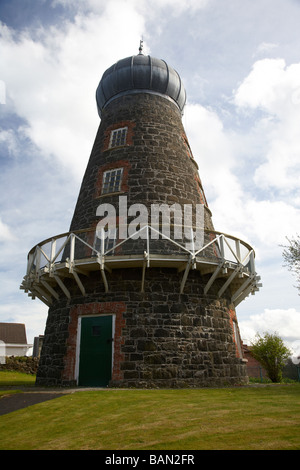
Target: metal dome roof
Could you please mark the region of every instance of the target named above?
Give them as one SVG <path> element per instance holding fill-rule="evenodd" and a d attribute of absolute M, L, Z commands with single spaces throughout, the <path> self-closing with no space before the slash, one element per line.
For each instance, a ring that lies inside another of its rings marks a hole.
<path fill-rule="evenodd" d="M 126 94 L 146 92 L 147 93 L 159 94 L 174 101 L 182 113 L 186 100 L 186 93 L 179 74 L 163 60 L 139 54 L 120 60 L 105 71 L 101 79 L 96 92 L 96 98 L 99 116 L 101 117 L 103 108 L 112 100 Z"/>

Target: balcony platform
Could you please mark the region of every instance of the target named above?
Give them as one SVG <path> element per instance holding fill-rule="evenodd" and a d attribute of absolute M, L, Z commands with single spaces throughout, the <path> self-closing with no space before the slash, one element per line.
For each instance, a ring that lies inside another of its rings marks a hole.
<path fill-rule="evenodd" d="M 148 225 L 136 232 L 135 237 L 130 237 L 117 243 L 109 244 L 102 232 L 100 239 L 94 230 L 71 232 L 55 236 L 42 242 L 31 249 L 28 255 L 27 272 L 20 287 L 33 299 L 38 298 L 48 306 L 59 299 L 59 290 L 70 300 L 71 296 L 65 282 L 68 277 L 73 279 L 82 295 L 86 295 L 86 286 L 90 272 L 99 271 L 99 282 L 103 282 L 106 293 L 110 288 L 106 274 L 118 269 L 128 269 L 137 268 L 141 270 L 141 292 L 144 292 L 146 270 L 153 268 L 172 268 L 177 270 L 179 278 L 179 293 L 184 293 L 185 285 L 191 270 L 198 270 L 201 274 L 206 276 L 206 282 L 204 286 L 204 294 L 208 294 L 216 280 L 221 278 L 224 282 L 216 294 L 220 298 L 230 287 L 231 301 L 235 307 L 250 294 L 254 294 L 261 286 L 260 279 L 255 270 L 255 254 L 251 246 L 235 237 L 214 231 L 205 231 L 203 246 L 199 249 L 188 249 L 184 243 L 179 243 Z"/>

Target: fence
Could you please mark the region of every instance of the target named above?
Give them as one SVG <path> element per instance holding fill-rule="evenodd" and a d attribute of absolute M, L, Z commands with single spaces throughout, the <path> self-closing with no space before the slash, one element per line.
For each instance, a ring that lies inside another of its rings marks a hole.
<path fill-rule="evenodd" d="M 300 382 L 300 364 L 296 365 L 291 361 L 286 364 L 282 370 L 282 375 L 283 379 L 288 379 L 298 381 Z M 259 366 L 247 366 L 247 371 L 249 378 L 260 379 L 261 383 L 268 379 L 268 375 L 266 371 L 263 367 L 258 365 Z"/>

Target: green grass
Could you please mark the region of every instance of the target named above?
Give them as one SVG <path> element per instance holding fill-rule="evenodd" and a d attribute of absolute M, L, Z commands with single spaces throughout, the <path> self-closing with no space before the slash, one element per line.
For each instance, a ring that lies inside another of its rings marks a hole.
<path fill-rule="evenodd" d="M 22 393 L 21 390 L 11 390 L 1 391 L 0 389 L 0 399 L 5 395 L 11 395 L 17 393 Z"/>
<path fill-rule="evenodd" d="M 177 390 L 116 390 L 80 391 L 14 412 L 0 417 L 0 449 L 30 449 L 69 450 L 73 449 L 138 450 L 195 450 L 199 449 L 214 450 L 283 450 L 300 449 L 300 435 L 299 431 L 300 419 L 300 384 L 215 389 Z"/>
<path fill-rule="evenodd" d="M 34 386 L 36 378 L 36 377 L 37 376 L 24 373 L 16 372 L 18 371 L 1 370 L 0 373 L 0 388 L 4 386 Z"/>

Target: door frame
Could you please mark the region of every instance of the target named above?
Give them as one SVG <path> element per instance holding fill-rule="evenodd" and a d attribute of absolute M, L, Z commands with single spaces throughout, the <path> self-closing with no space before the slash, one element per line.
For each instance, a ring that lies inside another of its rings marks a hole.
<path fill-rule="evenodd" d="M 112 317 L 112 349 L 111 374 L 113 373 L 114 357 L 114 348 L 115 326 L 115 320 L 116 316 L 115 314 L 107 313 L 100 313 L 102 314 L 84 315 L 78 316 L 77 330 L 76 349 L 75 373 L 75 378 L 77 386 L 78 386 L 79 380 L 79 367 L 80 359 L 81 327 L 81 323 L 82 319 L 86 318 L 97 317 L 109 316 Z"/>

